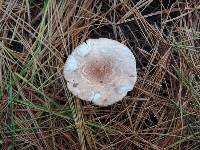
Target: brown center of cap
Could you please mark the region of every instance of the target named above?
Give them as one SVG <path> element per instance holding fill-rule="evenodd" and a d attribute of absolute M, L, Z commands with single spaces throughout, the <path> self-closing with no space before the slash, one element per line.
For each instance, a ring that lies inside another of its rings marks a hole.
<path fill-rule="evenodd" d="M 97 59 L 93 59 L 87 62 L 84 67 L 83 72 L 84 72 L 84 76 L 90 81 L 97 83 L 105 83 L 110 82 L 108 81 L 112 79 L 111 78 L 113 71 L 112 61 L 109 59 L 99 59 L 95 58 Z"/>

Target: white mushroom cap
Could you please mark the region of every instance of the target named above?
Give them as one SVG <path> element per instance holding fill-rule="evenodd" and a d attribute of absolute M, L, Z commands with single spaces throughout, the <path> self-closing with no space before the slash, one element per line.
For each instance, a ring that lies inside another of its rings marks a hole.
<path fill-rule="evenodd" d="M 87 101 L 91 101 L 98 105 L 105 106 L 110 105 L 121 100 L 126 95 L 128 91 L 132 90 L 137 79 L 136 64 L 135 59 L 130 49 L 126 46 L 114 40 L 109 39 L 105 38 L 100 38 L 98 39 L 89 39 L 77 47 L 68 58 L 65 64 L 64 69 L 64 76 L 68 83 L 67 84 L 69 90 L 75 95 L 82 99 Z"/>

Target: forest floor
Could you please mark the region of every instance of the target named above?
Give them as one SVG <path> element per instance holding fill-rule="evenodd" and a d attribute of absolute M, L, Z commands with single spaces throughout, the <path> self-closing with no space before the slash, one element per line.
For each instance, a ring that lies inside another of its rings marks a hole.
<path fill-rule="evenodd" d="M 200 0 L 194 0 L 42 0 L 0 0 L 0 149 L 5 150 L 11 149 L 22 150 L 80 150 L 94 150 L 98 149 L 105 150 L 159 150 L 166 149 L 193 150 L 200 149 Z M 122 101 L 107 107 L 100 107 L 88 102 L 83 101 L 73 96 L 67 88 L 63 75 L 63 66 L 68 56 L 74 48 L 82 42 L 90 38 L 99 38 L 101 37 L 110 38 L 123 43 L 131 49 L 137 61 L 138 78 L 135 86 Z"/>

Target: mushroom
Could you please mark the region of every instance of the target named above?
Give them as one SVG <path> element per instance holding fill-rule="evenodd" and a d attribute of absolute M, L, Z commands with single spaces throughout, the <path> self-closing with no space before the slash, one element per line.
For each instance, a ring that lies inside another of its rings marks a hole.
<path fill-rule="evenodd" d="M 82 100 L 91 101 L 97 105 L 103 106 L 107 106 L 119 101 L 123 99 L 127 94 L 127 92 L 132 90 L 136 81 L 137 77 L 136 66 L 136 62 L 134 57 L 130 49 L 126 46 L 122 44 L 117 41 L 105 38 L 101 38 L 97 39 L 89 39 L 81 44 L 76 48 L 68 58 L 64 66 L 64 78 L 66 79 L 68 88 L 71 92 Z"/>

